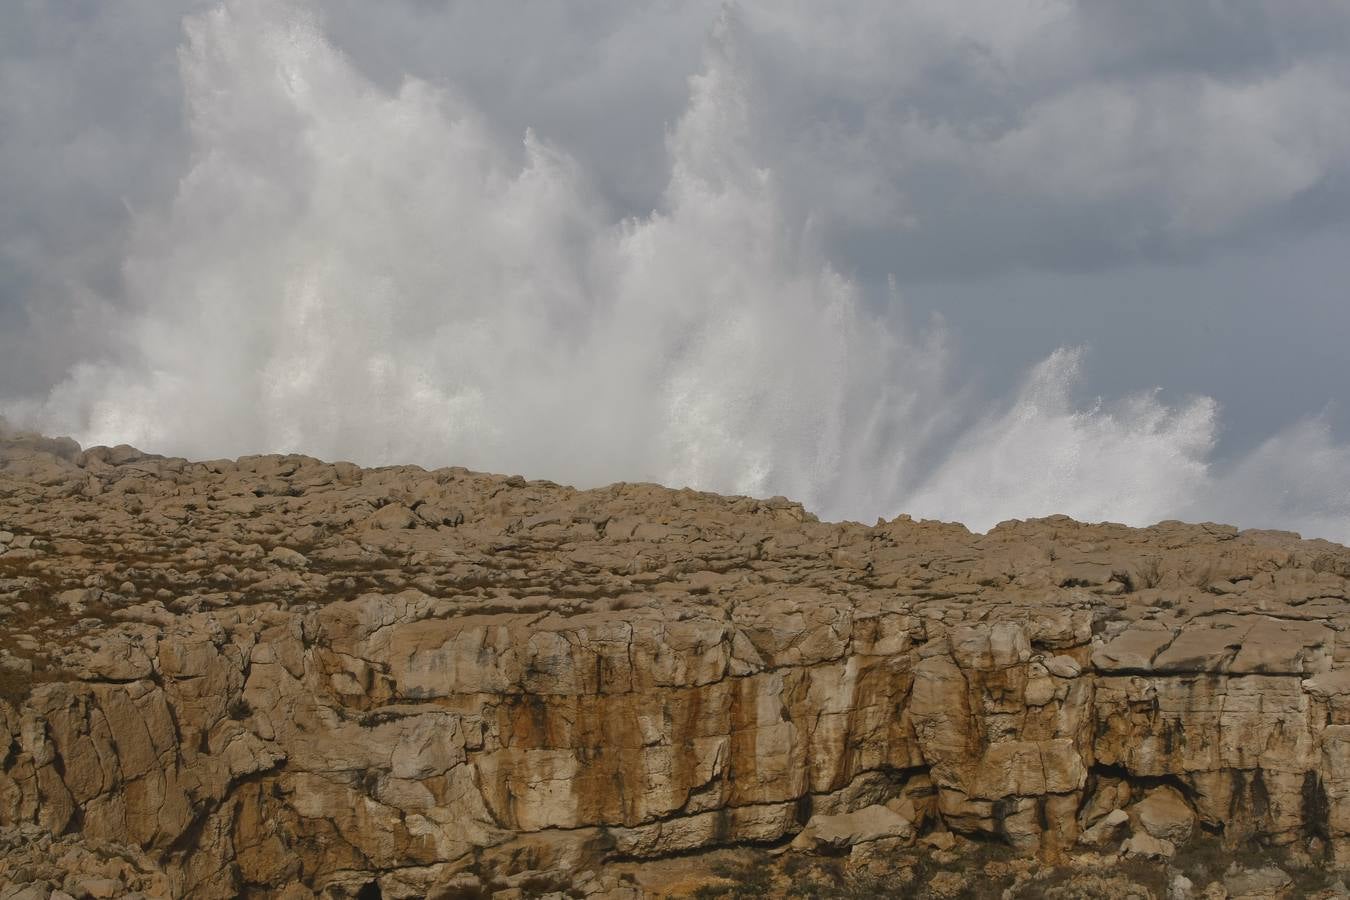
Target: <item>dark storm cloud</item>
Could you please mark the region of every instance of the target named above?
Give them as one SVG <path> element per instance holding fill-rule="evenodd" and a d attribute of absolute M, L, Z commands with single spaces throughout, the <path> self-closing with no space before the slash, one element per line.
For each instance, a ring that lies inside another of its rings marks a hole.
<path fill-rule="evenodd" d="M 1184 259 L 1222 245 L 1344 221 L 1350 208 L 1345 120 L 1350 84 L 1350 11 L 1334 1 L 1178 3 L 1094 0 L 1077 4 L 742 3 L 738 9 L 756 87 L 758 149 L 814 214 L 841 258 L 875 275 L 894 272 L 904 281 L 966 278 L 1023 266 L 1084 271 L 1139 259 Z M 0 41 L 0 107 L 6 125 L 0 143 L 4 304 L 10 310 L 36 290 L 58 304 L 68 277 L 103 297 L 116 294 L 119 243 L 133 207 L 157 202 L 183 168 L 181 102 L 175 62 L 183 14 L 207 3 L 28 3 L 9 13 Z M 411 74 L 465 93 L 509 132 L 531 127 L 576 155 L 619 214 L 642 214 L 659 199 L 664 131 L 679 114 L 717 3 L 447 4 L 339 0 L 320 7 L 331 37 L 366 73 L 388 86 Z"/>
<path fill-rule="evenodd" d="M 1350 158 L 1350 57 L 1343 53 L 1350 10 L 1330 4 L 1009 4 L 814 5 L 799 15 L 746 10 L 763 111 L 760 138 L 830 234 L 835 252 L 865 272 L 893 271 L 904 281 L 963 279 L 1027 267 L 1068 271 L 1096 270 L 1143 260 L 1185 261 L 1227 246 L 1265 240 L 1345 220 L 1350 209 L 1343 191 Z"/>
<path fill-rule="evenodd" d="M 1079 5 L 1090 42 L 1083 47 L 1103 74 L 1129 78 L 1164 72 L 1199 73 L 1227 77 L 1256 76 L 1312 56 L 1341 56 L 1350 37 L 1350 16 L 1338 4 L 1300 0 L 1228 0 L 1222 3 L 1173 3 L 1166 0 L 1097 0 Z"/>
<path fill-rule="evenodd" d="M 40 390 L 60 379 L 71 364 L 98 346 L 109 304 L 121 302 L 120 271 L 128 229 L 136 207 L 168 200 L 183 166 L 181 95 L 175 60 L 184 6 L 152 2 L 72 2 L 14 4 L 6 9 L 0 36 L 0 261 L 0 386 L 9 394 Z"/>

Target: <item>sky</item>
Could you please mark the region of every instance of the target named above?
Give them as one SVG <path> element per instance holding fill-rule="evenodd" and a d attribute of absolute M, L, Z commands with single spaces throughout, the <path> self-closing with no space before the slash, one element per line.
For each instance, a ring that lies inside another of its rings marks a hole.
<path fill-rule="evenodd" d="M 27 428 L 199 458 L 290 450 L 372 464 L 459 465 L 593 486 L 623 479 L 799 499 L 823 516 L 867 521 L 904 512 L 987 528 L 1001 520 L 1055 513 L 1141 525 L 1167 518 L 1224 521 L 1350 542 L 1350 410 L 1350 6 L 1340 0 L 1002 0 L 543 2 L 26 0 L 7 12 L 0 47 L 0 415 Z"/>

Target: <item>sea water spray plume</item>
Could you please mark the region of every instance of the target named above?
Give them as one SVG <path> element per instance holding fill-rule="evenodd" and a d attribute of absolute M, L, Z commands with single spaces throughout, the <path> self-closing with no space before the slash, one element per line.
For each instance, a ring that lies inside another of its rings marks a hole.
<path fill-rule="evenodd" d="M 181 61 L 195 153 L 171 210 L 144 223 L 126 273 L 142 309 L 125 336 L 130 362 L 83 368 L 48 403 L 88 440 L 119 439 L 196 455 L 292 448 L 372 462 L 456 463 L 592 483 L 619 478 L 656 480 L 738 492 L 786 492 L 840 512 L 881 488 L 874 512 L 885 511 L 905 479 L 904 460 L 937 411 L 945 357 L 935 337 L 916 338 L 861 314 L 857 287 L 822 260 L 806 227 L 783 216 L 773 175 L 749 157 L 746 87 L 735 58 L 734 20 L 724 17 L 712 39 L 703 72 L 692 79 L 689 107 L 669 136 L 671 174 L 662 209 L 642 219 L 609 224 L 567 155 L 530 133 L 518 148 L 500 140 L 464 101 L 411 78 L 390 94 L 369 83 L 324 39 L 313 18 L 241 2 L 190 20 Z M 881 470 L 889 487 L 864 484 Z"/>
<path fill-rule="evenodd" d="M 592 485 L 618 480 L 649 480 L 727 492 L 792 495 L 823 515 L 867 520 L 906 511 L 988 527 L 1001 518 L 1056 513 L 1139 522 L 1206 509 L 1216 487 L 1207 459 L 1215 438 L 1215 404 L 1202 398 L 1172 409 L 1150 394 L 1078 410 L 1070 400 L 1081 354 L 1062 350 L 1037 368 L 1005 408 L 981 411 L 962 389 L 940 326 L 914 331 L 893 303 L 886 314 L 866 308 L 856 283 L 830 266 L 806 218 L 792 213 L 775 174 L 752 152 L 752 68 L 738 57 L 737 20 L 725 12 L 712 33 L 701 72 L 691 79 L 688 106 L 667 138 L 669 180 L 657 211 L 615 223 L 570 155 L 533 132 L 510 141 L 457 93 L 408 77 L 393 91 L 372 83 L 326 40 L 319 19 L 307 5 L 237 0 L 187 19 L 180 61 L 192 154 L 171 207 L 141 216 L 124 274 L 137 308 L 103 360 L 82 364 L 46 398 L 6 406 L 14 417 L 91 442 L 125 442 L 195 457 L 291 450 L 367 463 L 455 464 Z M 1313 520 L 1331 537 L 1336 535 L 1335 508 Z"/>

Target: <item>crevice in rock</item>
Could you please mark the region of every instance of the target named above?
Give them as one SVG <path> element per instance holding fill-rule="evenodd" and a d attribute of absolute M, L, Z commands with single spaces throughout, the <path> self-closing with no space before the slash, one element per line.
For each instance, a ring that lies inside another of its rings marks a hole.
<path fill-rule="evenodd" d="M 1131 772 L 1126 766 L 1097 763 L 1089 768 L 1089 787 L 1093 786 L 1091 779 L 1102 778 L 1112 778 L 1124 781 L 1137 793 L 1161 786 L 1173 787 L 1186 799 L 1188 804 L 1194 807 L 1198 794 L 1194 787 L 1184 779 L 1175 774 L 1153 775 L 1142 775 Z M 1091 790 L 1086 790 L 1080 811 L 1090 799 Z"/>

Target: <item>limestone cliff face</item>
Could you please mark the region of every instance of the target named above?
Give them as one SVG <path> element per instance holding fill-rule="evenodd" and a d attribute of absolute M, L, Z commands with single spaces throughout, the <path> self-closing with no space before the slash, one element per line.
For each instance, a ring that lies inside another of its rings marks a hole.
<path fill-rule="evenodd" d="M 819 523 L 798 505 L 626 484 L 590 491 L 456 470 L 363 469 L 292 456 L 195 463 L 33 439 L 0 444 L 0 827 L 127 845 L 146 865 L 118 876 L 125 888 L 183 897 L 345 895 L 377 883 L 384 896 L 444 896 L 486 873 L 597 869 L 609 862 L 736 844 L 791 843 L 806 853 L 883 837 L 904 843 L 947 832 L 990 837 L 1048 861 L 1134 835 L 1175 846 L 1206 832 L 1234 847 L 1252 841 L 1326 851 L 1330 864 L 1350 864 L 1350 645 L 1350 550 L 1328 543 L 1212 525 L 1086 526 L 1063 518 L 1007 523 L 981 537 L 958 526 L 902 519 L 870 526 Z M 635 889 L 596 876 L 586 893 L 620 897 Z"/>

